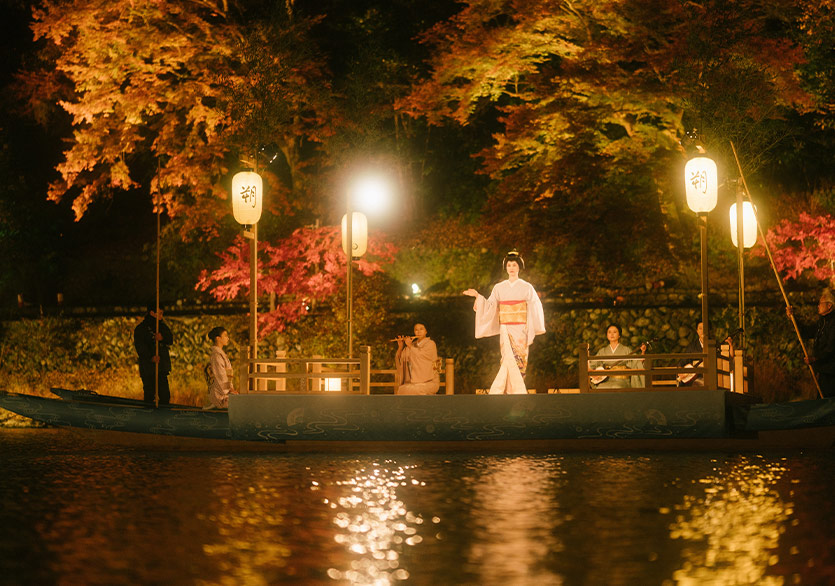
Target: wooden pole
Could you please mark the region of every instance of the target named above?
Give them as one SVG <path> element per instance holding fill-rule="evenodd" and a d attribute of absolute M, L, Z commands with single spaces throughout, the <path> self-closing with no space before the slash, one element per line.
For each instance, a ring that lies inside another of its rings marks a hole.
<path fill-rule="evenodd" d="M 346 304 L 347 318 L 347 334 L 348 356 L 349 360 L 353 356 L 352 351 L 352 268 L 353 246 L 353 236 L 352 232 L 353 216 L 351 193 L 349 193 L 347 199 L 346 230 L 347 252 L 347 273 L 346 284 L 347 300 Z"/>
<path fill-rule="evenodd" d="M 155 377 L 154 381 L 155 383 L 154 402 L 158 407 L 159 397 L 159 371 L 160 367 L 159 340 L 159 333 L 160 329 L 159 325 L 160 293 L 160 229 L 161 222 L 160 217 L 160 210 L 158 206 L 156 216 L 156 280 L 155 303 Z"/>
<path fill-rule="evenodd" d="M 708 295 L 708 275 L 707 252 L 707 213 L 701 213 L 699 216 L 700 234 L 701 258 L 700 262 L 701 270 L 701 307 L 703 331 L 703 340 L 709 340 Z"/>
<path fill-rule="evenodd" d="M 249 329 L 250 333 L 250 360 L 257 360 L 258 356 L 257 327 L 257 248 L 258 244 L 257 223 L 252 225 L 251 229 L 250 254 L 250 297 L 249 301 L 250 309 L 250 325 Z"/>
<path fill-rule="evenodd" d="M 809 355 L 795 318 L 791 309 L 791 305 L 786 294 L 783 283 L 778 271 L 763 230 L 762 225 L 757 216 L 756 208 L 754 207 L 734 144 L 730 141 L 731 146 L 733 151 L 744 190 L 749 202 L 751 202 L 757 224 L 759 236 L 762 240 L 786 307 L 788 316 L 792 324 L 803 352 L 804 358 L 820 397 L 824 399 L 823 394 L 813 368 L 809 362 Z M 742 210 L 737 210 L 738 215 L 742 213 Z"/>

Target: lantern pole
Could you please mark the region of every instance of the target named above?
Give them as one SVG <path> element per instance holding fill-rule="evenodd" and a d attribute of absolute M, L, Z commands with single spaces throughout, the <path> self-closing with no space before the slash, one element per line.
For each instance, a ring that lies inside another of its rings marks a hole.
<path fill-rule="evenodd" d="M 250 297 L 249 301 L 250 307 L 250 356 L 252 360 L 257 359 L 258 355 L 257 326 L 257 253 L 258 239 L 257 232 L 258 224 L 256 223 L 251 226 L 250 257 Z"/>
<path fill-rule="evenodd" d="M 708 309 L 708 269 L 707 258 L 708 254 L 707 247 L 707 213 L 703 212 L 699 214 L 700 238 L 700 254 L 701 258 L 700 263 L 701 271 L 701 308 L 703 331 L 703 338 L 705 341 L 709 340 Z"/>
<path fill-rule="evenodd" d="M 761 224 L 756 214 L 756 209 L 753 208 L 754 216 L 757 222 L 757 227 L 760 238 L 761 238 L 781 293 L 787 310 L 788 316 L 792 324 L 805 359 L 807 366 L 820 398 L 824 398 L 819 382 L 812 366 L 809 361 L 809 355 L 793 313 L 791 310 L 791 306 L 780 275 L 775 262 Z M 738 169 L 741 183 L 749 201 L 751 201 L 751 197 L 733 141 L 730 141 L 730 143 Z"/>
<path fill-rule="evenodd" d="M 738 273 L 739 277 L 738 284 L 739 288 L 738 295 L 738 326 L 740 333 L 740 349 L 744 354 L 746 338 L 744 328 L 745 303 L 744 296 L 744 257 L 743 253 L 745 245 L 744 238 L 744 206 L 742 188 L 738 184 L 736 192 L 736 220 L 737 248 L 737 255 Z"/>
<path fill-rule="evenodd" d="M 236 174 L 232 179 L 232 189 L 233 211 L 236 219 L 243 227 L 243 237 L 250 240 L 249 262 L 250 274 L 249 309 L 249 360 L 256 360 L 258 356 L 257 303 L 257 244 L 258 222 L 261 216 L 263 191 L 263 182 L 257 171 L 257 159 L 254 166 L 255 171 L 243 171 Z"/>
<path fill-rule="evenodd" d="M 346 232 L 346 239 L 347 269 L 346 287 L 347 299 L 346 303 L 347 317 L 347 332 L 348 358 L 352 359 L 352 268 L 353 246 L 353 219 L 352 200 L 350 190 L 347 197 Z"/>
<path fill-rule="evenodd" d="M 709 328 L 707 247 L 707 214 L 715 207 L 717 198 L 717 175 L 715 162 L 705 155 L 704 150 L 700 145 L 697 150 L 697 156 L 689 160 L 685 166 L 684 180 L 688 207 L 694 212 L 698 214 L 700 237 L 700 257 L 701 290 L 700 294 L 703 332 L 703 338 L 706 342 L 710 339 Z"/>

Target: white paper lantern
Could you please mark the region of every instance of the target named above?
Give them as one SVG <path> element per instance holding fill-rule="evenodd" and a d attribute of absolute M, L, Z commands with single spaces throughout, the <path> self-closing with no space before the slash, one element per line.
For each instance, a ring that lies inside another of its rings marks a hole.
<path fill-rule="evenodd" d="M 363 256 L 367 250 L 367 219 L 365 215 L 359 212 L 352 212 L 353 219 L 352 224 L 352 234 L 353 248 L 352 257 L 357 258 Z M 342 247 L 345 254 L 348 255 L 347 236 L 347 213 L 342 217 Z"/>
<path fill-rule="evenodd" d="M 691 210 L 697 213 L 706 213 L 711 211 L 716 207 L 718 190 L 718 174 L 716 164 L 712 159 L 705 157 L 696 157 L 688 161 L 685 167 L 685 180 L 687 204 Z"/>
<path fill-rule="evenodd" d="M 324 391 L 342 391 L 341 384 L 342 380 L 339 378 L 325 378 L 323 382 L 324 382 Z"/>
<path fill-rule="evenodd" d="M 753 247 L 757 240 L 757 221 L 754 206 L 748 201 L 744 201 L 742 218 L 743 228 L 743 240 L 744 248 L 749 248 Z M 738 248 L 737 227 L 737 211 L 736 202 L 730 206 L 730 224 L 732 241 L 734 246 Z"/>
<path fill-rule="evenodd" d="M 254 172 L 238 172 L 232 179 L 232 191 L 233 213 L 237 222 L 243 225 L 254 225 L 259 221 L 262 210 L 263 184 L 261 176 Z"/>

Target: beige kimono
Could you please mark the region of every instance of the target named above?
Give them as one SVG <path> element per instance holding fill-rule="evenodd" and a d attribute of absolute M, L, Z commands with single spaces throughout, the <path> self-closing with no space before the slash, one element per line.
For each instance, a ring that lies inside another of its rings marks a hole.
<path fill-rule="evenodd" d="M 229 395 L 233 387 L 231 382 L 232 372 L 232 365 L 224 351 L 216 346 L 213 345 L 209 364 L 206 370 L 208 386 L 208 393 L 211 406 L 217 408 L 227 408 Z"/>
<path fill-rule="evenodd" d="M 406 346 L 397 352 L 395 360 L 396 364 L 395 383 L 396 389 L 395 393 L 399 395 L 429 395 L 437 393 L 440 386 L 440 378 L 437 366 L 438 359 L 436 343 L 426 336 L 423 340 L 415 341 L 411 346 Z"/>

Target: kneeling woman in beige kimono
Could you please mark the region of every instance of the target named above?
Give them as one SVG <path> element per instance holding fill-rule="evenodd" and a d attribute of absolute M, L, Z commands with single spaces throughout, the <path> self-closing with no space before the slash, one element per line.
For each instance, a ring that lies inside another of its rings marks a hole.
<path fill-rule="evenodd" d="M 418 323 L 414 327 L 414 337 L 397 337 L 398 347 L 395 359 L 396 363 L 396 389 L 395 393 L 399 395 L 425 395 L 436 394 L 440 385 L 440 379 L 437 365 L 438 359 L 436 343 L 427 336 L 427 330 L 423 324 Z"/>
<path fill-rule="evenodd" d="M 206 375 L 208 386 L 208 395 L 212 408 L 228 408 L 228 398 L 230 394 L 237 394 L 232 385 L 233 368 L 223 349 L 229 342 L 229 336 L 227 330 L 221 327 L 215 327 L 208 334 L 208 338 L 213 344 L 209 363 L 206 367 Z"/>
<path fill-rule="evenodd" d="M 489 394 L 524 394 L 528 392 L 524 381 L 528 360 L 529 347 L 535 336 L 545 332 L 543 308 L 540 300 L 532 285 L 518 277 L 520 269 L 524 268 L 524 262 L 515 249 L 505 256 L 503 264 L 509 278 L 495 285 L 489 298 L 484 298 L 474 289 L 468 289 L 462 294 L 476 298 L 473 309 L 476 313 L 475 324 L 475 337 L 479 338 L 500 335 L 501 366 L 490 388 Z"/>

